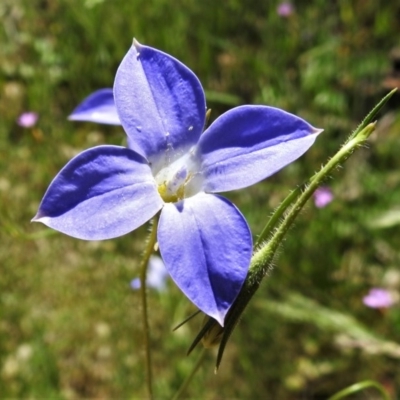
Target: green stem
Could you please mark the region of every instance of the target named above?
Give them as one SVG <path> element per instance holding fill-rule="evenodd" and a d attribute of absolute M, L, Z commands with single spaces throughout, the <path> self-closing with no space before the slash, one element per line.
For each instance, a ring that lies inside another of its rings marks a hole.
<path fill-rule="evenodd" d="M 330 175 L 333 170 L 348 159 L 355 150 L 363 145 L 374 130 L 376 123 L 372 122 L 382 108 L 398 89 L 394 89 L 383 98 L 372 110 L 346 141 L 341 149 L 329 160 L 327 164 L 306 183 L 292 191 L 274 213 L 261 233 L 255 244 L 253 257 L 252 257 L 248 273 L 240 292 L 225 318 L 223 331 L 216 362 L 216 371 L 219 366 L 227 343 L 242 314 L 270 268 L 276 253 L 285 236 L 307 201 L 315 191 Z M 218 322 L 210 318 L 206 325 L 204 325 L 191 346 L 190 351 L 195 347 L 200 340 L 217 326 L 219 326 Z"/>
<path fill-rule="evenodd" d="M 178 400 L 185 393 L 187 388 L 203 362 L 205 358 L 206 354 L 206 349 L 202 348 L 200 355 L 192 369 L 190 373 L 183 382 L 178 390 L 172 398 L 171 400 Z"/>
<path fill-rule="evenodd" d="M 157 225 L 158 221 L 156 216 L 151 223 L 151 229 L 147 244 L 140 267 L 140 291 L 142 306 L 142 317 L 144 338 L 145 360 L 146 382 L 148 396 L 149 400 L 153 399 L 152 382 L 151 353 L 150 332 L 148 319 L 147 296 L 146 279 L 147 273 L 147 269 L 150 257 L 153 252 L 156 241 Z"/>
<path fill-rule="evenodd" d="M 382 385 L 374 381 L 367 380 L 367 381 L 360 382 L 352 385 L 340 391 L 329 398 L 328 400 L 339 400 L 344 398 L 350 395 L 368 388 L 372 387 L 378 390 L 382 396 L 382 399 L 386 400 L 390 400 L 390 396 L 389 395 Z"/>
<path fill-rule="evenodd" d="M 347 141 L 343 146 L 328 162 L 321 170 L 310 179 L 309 183 L 300 195 L 293 191 L 288 197 L 291 201 L 297 197 L 293 205 L 288 204 L 288 200 L 283 207 L 279 207 L 277 211 L 283 213 L 291 205 L 289 212 L 285 215 L 282 221 L 272 234 L 270 240 L 257 250 L 252 258 L 248 274 L 240 293 L 231 308 L 225 320 L 224 332 L 218 352 L 216 367 L 218 369 L 224 350 L 226 344 L 232 332 L 239 320 L 247 305 L 257 290 L 262 280 L 266 274 L 282 241 L 307 201 L 324 180 L 329 176 L 334 169 L 347 160 L 356 149 L 364 144 L 375 128 L 375 122 L 368 125 L 355 137 Z M 275 224 L 279 221 L 274 219 Z"/>
<path fill-rule="evenodd" d="M 256 249 L 266 240 L 282 217 L 286 210 L 300 194 L 303 187 L 306 187 L 307 183 L 305 183 L 298 187 L 291 192 L 282 202 L 275 211 L 263 229 L 261 233 L 258 237 L 255 243 L 254 248 Z"/>
<path fill-rule="evenodd" d="M 317 178 L 318 174 L 315 174 L 306 182 L 299 186 L 290 193 L 277 208 L 263 229 L 257 240 L 255 244 L 255 250 L 266 240 L 280 220 L 283 216 L 288 207 L 291 205 L 300 194 L 313 180 Z M 387 94 L 374 108 L 364 119 L 361 123 L 349 137 L 345 143 L 344 146 L 348 144 L 351 140 L 358 136 L 361 131 L 366 128 L 369 124 L 373 122 L 377 114 L 398 89 L 396 88 Z M 321 180 L 319 184 L 322 184 Z"/>
<path fill-rule="evenodd" d="M 318 173 L 314 175 L 299 197 L 297 199 L 292 207 L 265 247 L 260 252 L 255 254 L 251 267 L 258 264 L 257 259 L 261 255 L 263 259 L 267 253 L 271 260 L 287 232 L 308 200 L 319 186 L 326 180 L 327 176 L 342 163 L 353 153 L 355 149 L 361 146 L 375 129 L 375 122 L 368 125 L 355 137 L 346 142 L 343 146 L 328 162 Z"/>
<path fill-rule="evenodd" d="M 356 129 L 350 136 L 347 141 L 349 141 L 358 135 L 364 128 L 375 120 L 377 115 L 384 106 L 388 101 L 394 94 L 398 89 L 396 88 L 390 92 L 383 98 L 381 100 L 370 112 Z"/>

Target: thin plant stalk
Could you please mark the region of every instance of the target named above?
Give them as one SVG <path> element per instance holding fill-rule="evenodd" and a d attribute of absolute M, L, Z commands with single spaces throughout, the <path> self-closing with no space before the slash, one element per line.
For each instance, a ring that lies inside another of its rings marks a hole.
<path fill-rule="evenodd" d="M 151 229 L 146 247 L 140 267 L 140 292 L 142 307 L 142 313 L 143 333 L 145 357 L 146 386 L 149 400 L 153 399 L 152 380 L 151 349 L 150 336 L 150 331 L 148 318 L 147 295 L 146 281 L 147 273 L 147 269 L 150 257 L 153 253 L 156 242 L 158 221 L 156 216 L 151 222 Z"/>
<path fill-rule="evenodd" d="M 199 369 L 203 362 L 205 358 L 206 354 L 206 348 L 202 348 L 201 352 L 197 360 L 190 373 L 185 379 L 182 383 L 180 387 L 171 400 L 177 400 L 182 397 L 186 391 L 193 378 Z"/>

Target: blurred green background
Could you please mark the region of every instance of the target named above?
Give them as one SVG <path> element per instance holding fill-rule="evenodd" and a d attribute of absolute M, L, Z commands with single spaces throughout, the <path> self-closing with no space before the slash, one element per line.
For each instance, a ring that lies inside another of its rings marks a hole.
<path fill-rule="evenodd" d="M 287 109 L 326 130 L 303 158 L 268 180 L 246 190 L 227 194 L 247 217 L 255 236 L 259 233 L 275 206 L 295 187 L 317 170 L 336 150 L 375 103 L 391 89 L 400 85 L 400 5 L 399 1 L 357 0 L 293 0 L 290 12 L 283 16 L 278 1 L 232 0 L 0 0 L 0 235 L 0 398 L 59 399 L 139 399 L 145 397 L 143 352 L 139 294 L 131 290 L 129 282 L 138 275 L 138 265 L 148 227 L 111 241 L 84 243 L 30 222 L 51 179 L 70 158 L 82 150 L 100 144 L 123 144 L 125 139 L 122 128 L 66 121 L 69 113 L 86 96 L 100 87 L 112 87 L 115 71 L 134 38 L 177 57 L 197 74 L 205 89 L 212 118 L 238 104 L 266 104 Z M 361 302 L 371 287 L 384 287 L 397 301 L 400 287 L 400 97 L 397 93 L 384 110 L 369 147 L 357 152 L 329 183 L 335 199 L 323 209 L 311 202 L 288 237 L 274 268 L 254 298 L 227 347 L 219 373 L 214 375 L 215 352 L 211 351 L 188 390 L 187 399 L 324 399 L 348 385 L 369 378 L 382 383 L 395 399 L 400 391 L 400 313 L 399 302 L 387 309 L 370 309 Z M 150 318 L 156 399 L 168 399 L 176 391 L 196 361 L 199 349 L 187 358 L 186 351 L 202 323 L 199 317 L 173 333 L 171 328 L 195 310 L 170 280 L 166 292 L 149 291 Z M 15 120 L 26 110 L 39 113 L 39 120 L 33 128 L 21 128 Z M 375 392 L 370 390 L 351 398 L 376 399 Z"/>

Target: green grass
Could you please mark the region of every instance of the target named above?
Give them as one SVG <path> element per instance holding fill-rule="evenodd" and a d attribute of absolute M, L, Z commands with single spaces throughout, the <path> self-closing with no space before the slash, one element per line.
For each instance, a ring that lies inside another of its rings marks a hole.
<path fill-rule="evenodd" d="M 266 181 L 246 190 L 228 194 L 245 214 L 255 235 L 259 233 L 271 212 L 292 188 L 304 181 L 333 153 L 376 102 L 390 89 L 382 83 L 392 74 L 391 49 L 398 45 L 398 17 L 400 9 L 396 2 L 356 1 L 327 2 L 320 0 L 295 2 L 296 13 L 286 20 L 276 14 L 277 2 L 243 1 L 140 0 L 2 0 L 0 7 L 0 164 L 0 179 L 0 398 L 61 399 L 99 398 L 138 399 L 145 397 L 143 353 L 139 295 L 128 287 L 131 279 L 136 277 L 147 228 L 108 242 L 82 242 L 30 222 L 51 179 L 75 153 L 101 143 L 124 143 L 123 129 L 66 121 L 67 114 L 88 94 L 101 87 L 111 87 L 116 69 L 135 36 L 141 42 L 171 53 L 197 73 L 206 90 L 213 119 L 233 105 L 246 103 L 265 104 L 284 108 L 325 129 L 313 148 L 300 160 Z M 387 106 L 369 147 L 356 153 L 329 183 L 336 197 L 324 210 L 309 205 L 290 234 L 272 272 L 255 297 L 229 343 L 218 375 L 213 374 L 215 355 L 211 351 L 189 389 L 188 398 L 221 399 L 323 399 L 350 384 L 371 378 L 387 386 L 394 396 L 400 384 L 398 365 L 399 354 L 387 344 L 397 342 L 400 325 L 399 304 L 384 312 L 368 309 L 360 301 L 372 286 L 385 286 L 399 297 L 400 279 L 399 222 L 393 218 L 383 225 L 378 222 L 390 211 L 397 212 L 400 202 L 400 122 L 398 93 Z M 172 328 L 192 312 L 193 308 L 171 281 L 166 293 L 149 292 L 156 399 L 171 398 L 197 359 L 197 350 L 188 358 L 185 354 L 201 323 L 199 317 L 173 334 Z M 36 128 L 22 129 L 14 120 L 25 110 L 38 111 L 40 118 Z M 363 334 L 379 339 L 379 344 L 363 341 Z M 326 322 L 339 317 L 339 323 L 334 326 Z"/>

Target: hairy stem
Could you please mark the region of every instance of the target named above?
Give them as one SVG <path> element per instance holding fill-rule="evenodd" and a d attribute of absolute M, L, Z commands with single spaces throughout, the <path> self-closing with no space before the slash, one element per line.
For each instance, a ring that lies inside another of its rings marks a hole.
<path fill-rule="evenodd" d="M 262 280 L 266 274 L 271 264 L 278 249 L 290 228 L 307 201 L 324 180 L 340 165 L 348 159 L 355 150 L 364 144 L 375 128 L 375 123 L 371 123 L 358 133 L 355 137 L 351 137 L 333 157 L 323 166 L 319 172 L 314 175 L 300 193 L 294 192 L 284 201 L 284 205 L 278 208 L 278 213 L 282 216 L 289 207 L 289 209 L 273 232 L 270 232 L 271 238 L 259 248 L 253 256 L 251 262 L 248 274 L 240 293 L 229 311 L 225 320 L 224 333 L 220 345 L 217 357 L 216 370 L 218 368 L 221 361 L 225 346 L 232 332 L 249 302 L 257 290 Z M 273 226 L 277 225 L 281 218 L 277 219 L 273 218 Z"/>
<path fill-rule="evenodd" d="M 287 232 L 304 206 L 307 201 L 315 191 L 332 171 L 342 163 L 347 160 L 354 151 L 363 144 L 373 131 L 375 128 L 375 123 L 371 123 L 366 127 L 359 134 L 348 141 L 344 145 L 328 162 L 318 173 L 313 176 L 308 185 L 299 196 L 279 227 L 276 230 L 271 239 L 265 247 L 265 252 L 268 253 L 269 257 L 273 257 L 275 253 Z M 258 257 L 256 253 L 255 258 Z"/>
<path fill-rule="evenodd" d="M 283 201 L 274 212 L 270 219 L 264 227 L 255 244 L 255 250 L 264 241 L 265 241 L 283 216 L 285 212 L 307 186 L 318 177 L 318 172 L 306 182 L 294 189 Z M 360 132 L 373 122 L 377 114 L 398 89 L 394 89 L 386 95 L 364 119 L 361 123 L 349 137 L 343 146 L 345 146 L 353 139 L 360 134 Z M 319 185 L 324 182 L 320 180 Z"/>

